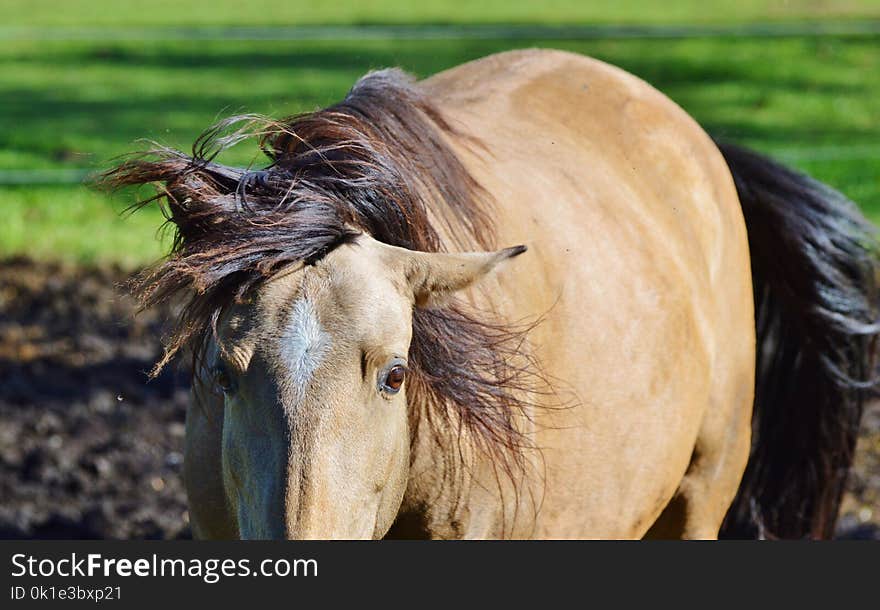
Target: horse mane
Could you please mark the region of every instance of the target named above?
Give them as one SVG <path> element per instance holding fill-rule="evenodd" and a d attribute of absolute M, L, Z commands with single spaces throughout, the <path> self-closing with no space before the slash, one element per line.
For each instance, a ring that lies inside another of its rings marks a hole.
<path fill-rule="evenodd" d="M 448 122 L 410 76 L 395 68 L 367 74 L 357 82 L 342 102 L 330 107 L 279 121 L 248 115 L 225 119 L 199 136 L 190 155 L 162 147 L 130 157 L 101 176 L 100 183 L 108 188 L 152 184 L 157 192 L 134 207 L 158 202 L 175 231 L 171 252 L 161 263 L 143 273 L 135 286 L 145 308 L 181 294 L 185 299 L 182 313 L 154 373 L 160 370 L 185 346 L 193 351 L 193 374 L 224 310 L 291 263 L 313 263 L 362 232 L 390 245 L 428 252 L 445 251 L 448 247 L 489 250 L 495 248 L 490 199 L 443 138 L 448 136 L 479 145 Z M 415 309 L 410 357 L 410 390 L 424 409 L 438 445 L 447 442 L 439 436 L 440 422 L 454 419 L 454 435 L 471 440 L 512 476 L 527 443 L 517 424 L 536 388 L 534 367 L 521 348 L 529 327 L 509 324 L 454 301 L 441 309 Z M 259 170 L 224 166 L 215 160 L 224 149 L 255 136 L 269 163 Z M 434 224 L 439 222 L 455 243 L 443 243 Z M 414 424 L 420 416 L 410 409 Z"/>

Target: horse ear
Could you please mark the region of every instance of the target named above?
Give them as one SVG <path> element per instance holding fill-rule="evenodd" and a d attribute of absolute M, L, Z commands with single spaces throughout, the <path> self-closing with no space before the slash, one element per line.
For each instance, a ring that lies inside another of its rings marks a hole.
<path fill-rule="evenodd" d="M 458 253 L 453 254 L 404 251 L 404 274 L 408 285 L 411 289 L 416 307 L 428 307 L 440 304 L 455 292 L 471 285 L 490 272 L 502 262 L 524 253 L 528 249 L 523 244 L 492 252 Z"/>

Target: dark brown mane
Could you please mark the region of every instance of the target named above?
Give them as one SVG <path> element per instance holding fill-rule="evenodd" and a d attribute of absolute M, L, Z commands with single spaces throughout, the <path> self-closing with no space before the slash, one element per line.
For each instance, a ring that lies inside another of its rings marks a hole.
<path fill-rule="evenodd" d="M 191 156 L 164 148 L 128 160 L 105 174 L 102 182 L 112 187 L 153 183 L 158 192 L 139 206 L 158 200 L 176 229 L 173 251 L 159 266 L 143 275 L 139 288 L 145 307 L 182 293 L 187 296 L 185 308 L 157 371 L 182 347 L 190 345 L 197 356 L 214 334 L 221 311 L 288 264 L 314 261 L 362 231 L 382 242 L 415 250 L 432 251 L 495 248 L 488 197 L 444 140 L 446 136 L 468 139 L 447 122 L 408 76 L 397 69 L 370 73 L 359 81 L 339 105 L 279 122 L 252 116 L 229 118 L 197 139 Z M 480 448 L 493 454 L 508 472 L 518 461 L 524 441 L 515 422 L 534 390 L 530 364 L 520 350 L 525 331 L 474 313 L 457 302 L 441 309 L 415 311 L 410 361 L 413 394 L 417 393 L 430 421 L 451 417 Z M 222 150 L 254 134 L 269 159 L 268 167 L 255 171 L 225 166 L 214 161 Z M 455 243 L 444 244 L 430 218 L 442 224 Z"/>

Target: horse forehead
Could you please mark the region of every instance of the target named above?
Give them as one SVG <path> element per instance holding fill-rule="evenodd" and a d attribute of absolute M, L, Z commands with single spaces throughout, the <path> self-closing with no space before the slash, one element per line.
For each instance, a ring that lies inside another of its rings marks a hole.
<path fill-rule="evenodd" d="M 323 348 L 330 340 L 329 334 L 323 328 L 313 299 L 305 295 L 297 298 L 290 309 L 283 327 L 283 338 L 288 339 L 283 346 L 289 356 L 295 356 L 301 359 L 317 349 Z"/>
<path fill-rule="evenodd" d="M 299 401 L 303 399 L 308 385 L 315 372 L 325 359 L 332 345 L 331 335 L 322 325 L 314 301 L 309 297 L 304 295 L 297 298 L 290 309 L 281 329 L 279 354 L 283 365 L 287 372 L 287 388 L 291 393 L 294 400 Z"/>

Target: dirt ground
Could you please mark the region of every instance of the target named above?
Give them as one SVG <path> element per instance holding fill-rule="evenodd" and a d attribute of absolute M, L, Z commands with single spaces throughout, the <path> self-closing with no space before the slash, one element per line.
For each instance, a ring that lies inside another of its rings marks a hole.
<path fill-rule="evenodd" d="M 173 370 L 148 383 L 146 375 L 159 354 L 164 312 L 152 311 L 135 316 L 136 304 L 119 285 L 127 277 L 116 269 L 75 269 L 16 260 L 0 263 L 0 538 L 190 538 L 181 473 L 187 382 Z"/>
<path fill-rule="evenodd" d="M 134 538 L 165 539 L 191 537 L 181 476 L 182 452 L 188 384 L 183 375 L 170 369 L 149 383 L 145 374 L 160 354 L 159 338 L 170 311 L 149 311 L 134 317 L 135 303 L 121 286 L 127 277 L 117 269 L 82 269 L 18 260 L 0 261 L 0 538 Z M 865 415 L 862 436 L 838 528 L 839 537 L 880 539 L 880 404 L 875 404 Z"/>

